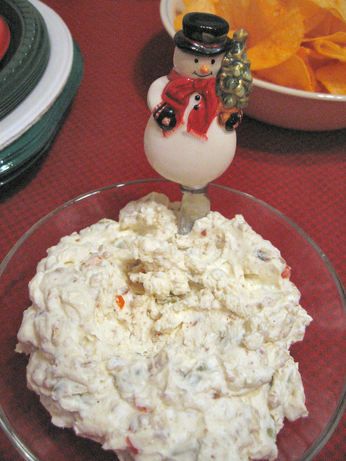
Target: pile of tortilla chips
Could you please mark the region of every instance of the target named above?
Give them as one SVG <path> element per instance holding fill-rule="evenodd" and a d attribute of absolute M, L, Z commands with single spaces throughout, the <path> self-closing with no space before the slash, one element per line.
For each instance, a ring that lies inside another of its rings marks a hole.
<path fill-rule="evenodd" d="M 251 62 L 251 69 L 255 77 L 281 85 L 308 91 L 323 92 L 346 95 L 346 0 L 184 0 L 185 7 L 183 12 L 176 17 L 175 22 L 176 30 L 182 29 L 182 15 L 193 11 L 208 12 L 224 17 L 230 24 L 230 36 L 232 37 L 234 30 L 245 27 L 249 34 L 247 45 L 249 58 Z"/>

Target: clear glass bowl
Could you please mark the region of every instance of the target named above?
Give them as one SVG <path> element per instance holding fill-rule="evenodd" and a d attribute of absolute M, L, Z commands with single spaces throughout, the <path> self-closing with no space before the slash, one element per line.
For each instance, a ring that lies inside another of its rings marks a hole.
<path fill-rule="evenodd" d="M 36 461 L 76 461 L 115 460 L 113 452 L 104 452 L 97 443 L 75 436 L 71 430 L 63 430 L 53 426 L 47 413 L 39 402 L 38 397 L 26 387 L 25 371 L 27 360 L 25 356 L 15 353 L 16 335 L 21 322 L 23 310 L 30 305 L 27 288 L 28 283 L 35 273 L 38 261 L 45 256 L 47 248 L 53 245 L 63 236 L 85 227 L 104 217 L 117 219 L 119 210 L 129 201 L 140 197 L 154 190 L 168 195 L 171 200 L 180 200 L 180 192 L 177 185 L 161 180 L 145 180 L 118 184 L 88 193 L 64 204 L 37 222 L 13 247 L 0 266 L 0 323 L 1 370 L 0 379 L 0 425 L 25 460 Z M 331 264 L 312 240 L 296 225 L 282 214 L 265 203 L 247 194 L 220 185 L 210 185 L 209 192 L 213 209 L 230 218 L 240 212 L 254 229 L 280 249 L 283 256 L 292 268 L 292 280 L 302 292 L 301 302 L 314 320 L 308 328 L 303 342 L 298 343 L 291 348 L 294 358 L 298 361 L 305 389 L 309 416 L 293 423 L 287 422 L 278 437 L 279 461 L 309 460 L 323 447 L 335 428 L 341 416 L 345 402 L 345 386 L 346 364 L 344 355 L 346 348 L 346 311 L 344 293 Z"/>

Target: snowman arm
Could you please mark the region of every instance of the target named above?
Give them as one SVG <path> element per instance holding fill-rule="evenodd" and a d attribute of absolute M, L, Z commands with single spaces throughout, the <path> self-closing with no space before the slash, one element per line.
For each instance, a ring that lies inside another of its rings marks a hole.
<path fill-rule="evenodd" d="M 155 107 L 161 102 L 161 99 L 162 93 L 165 87 L 169 80 L 168 80 L 167 76 L 163 76 L 154 81 L 151 85 L 148 92 L 147 97 L 147 103 L 150 110 L 152 112 Z"/>

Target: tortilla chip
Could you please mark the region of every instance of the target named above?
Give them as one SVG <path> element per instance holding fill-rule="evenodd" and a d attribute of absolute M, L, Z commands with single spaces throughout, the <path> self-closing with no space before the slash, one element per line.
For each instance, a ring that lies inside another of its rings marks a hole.
<path fill-rule="evenodd" d="M 333 17 L 330 22 L 329 29 L 328 33 L 331 34 L 335 32 L 340 31 L 346 32 L 346 21 L 343 21 L 337 18 Z"/>
<path fill-rule="evenodd" d="M 304 53 L 299 51 L 298 53 L 293 55 L 287 60 L 277 66 L 261 70 L 256 72 L 256 76 L 267 81 L 269 81 L 276 84 L 307 91 L 316 91 L 317 83 L 312 69 L 307 58 Z"/>
<path fill-rule="evenodd" d="M 209 13 L 216 14 L 215 6 L 213 5 L 219 0 L 184 0 L 184 9 L 182 13 L 178 14 L 175 18 L 174 23 L 174 27 L 176 31 L 181 30 L 182 28 L 182 20 L 184 15 L 191 12 L 204 12 Z"/>
<path fill-rule="evenodd" d="M 242 28 L 246 29 L 249 33 L 247 48 L 252 70 L 268 68 L 277 65 L 286 60 L 297 51 L 304 34 L 303 19 L 298 8 L 288 9 L 282 0 L 220 0 L 215 4 L 217 14 L 224 17 L 231 25 L 232 30 Z"/>
<path fill-rule="evenodd" d="M 303 19 L 298 9 L 293 9 L 281 17 L 276 20 L 275 27 L 268 31 L 267 36 L 252 47 L 248 48 L 248 57 L 251 63 L 251 70 L 257 70 L 264 69 L 276 66 L 284 62 L 297 52 L 304 35 L 304 28 Z"/>
<path fill-rule="evenodd" d="M 340 72 L 344 68 L 336 65 L 346 63 L 346 0 L 184 0 L 185 8 L 184 14 L 191 11 L 206 11 L 224 17 L 230 24 L 230 38 L 235 30 L 242 28 L 246 29 L 250 35 L 247 41 L 247 55 L 251 63 L 251 68 L 257 77 L 282 85 L 309 91 L 344 91 L 344 85 L 340 80 Z M 176 20 L 175 26 L 177 30 L 181 27 L 182 14 Z M 320 78 L 316 79 L 317 72 Z"/>
<path fill-rule="evenodd" d="M 346 77 L 345 79 L 346 71 L 346 63 L 333 63 L 328 65 L 321 67 L 316 71 L 316 76 L 317 80 L 321 82 L 325 87 L 329 93 L 337 95 L 346 95 Z"/>
<path fill-rule="evenodd" d="M 312 37 L 317 37 L 329 35 L 339 31 L 346 31 L 346 23 L 344 23 L 327 12 L 326 11 L 324 16 L 320 23 L 319 23 L 312 29 L 306 34 L 306 38 Z"/>
<path fill-rule="evenodd" d="M 305 35 L 311 30 L 315 28 L 325 17 L 326 12 L 322 9 L 313 3 L 309 0 L 284 0 L 285 4 L 290 8 L 299 8 L 301 13 L 303 17 L 304 27 Z"/>
<path fill-rule="evenodd" d="M 286 13 L 286 9 L 281 4 L 280 0 L 219 0 L 219 2 L 215 4 L 217 14 L 225 18 L 229 23 L 232 31 L 242 28 L 246 29 L 249 33 L 248 46 L 250 48 L 267 37 L 269 32 L 275 27 L 275 22 Z"/>
<path fill-rule="evenodd" d="M 318 36 L 331 34 L 331 33 L 346 29 L 346 19 L 343 19 L 346 2 L 342 0 L 343 4 L 339 1 L 328 2 L 316 0 L 281 0 L 291 8 L 299 8 L 304 19 L 305 36 Z M 327 8 L 322 5 L 328 3 L 330 8 Z M 340 8 L 338 8 L 338 3 L 340 3 Z"/>
<path fill-rule="evenodd" d="M 313 3 L 319 7 L 330 12 L 331 14 L 345 23 L 346 21 L 346 4 L 345 0 L 309 0 Z"/>
<path fill-rule="evenodd" d="M 322 37 L 318 37 L 311 39 L 304 39 L 303 43 L 313 49 L 319 54 L 332 59 L 336 59 L 342 62 L 346 62 L 346 32 L 341 31 L 330 35 Z"/>
<path fill-rule="evenodd" d="M 321 55 L 315 50 L 305 46 L 304 47 L 304 43 L 300 48 L 298 54 L 307 62 L 309 67 L 313 73 L 320 67 L 324 66 L 330 63 L 330 59 L 325 57 L 326 56 Z M 316 90 L 314 91 L 325 91 L 325 88 L 318 84 L 317 80 L 316 83 Z"/>

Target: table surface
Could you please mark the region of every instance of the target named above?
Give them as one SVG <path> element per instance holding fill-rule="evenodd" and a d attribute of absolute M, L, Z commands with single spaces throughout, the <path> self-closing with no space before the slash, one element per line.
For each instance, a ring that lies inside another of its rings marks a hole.
<path fill-rule="evenodd" d="M 146 96 L 150 83 L 158 77 L 168 73 L 172 64 L 173 43 L 161 25 L 159 14 L 159 0 L 77 0 L 66 2 L 47 0 L 46 3 L 57 11 L 67 24 L 80 47 L 84 58 L 85 71 L 82 83 L 69 115 L 48 154 L 26 175 L 0 192 L 0 255 L 2 259 L 19 237 L 38 219 L 63 202 L 87 191 L 117 182 L 157 176 L 145 160 L 143 149 L 143 134 L 148 115 Z M 345 211 L 345 187 L 346 131 L 312 133 L 281 129 L 245 118 L 238 132 L 237 154 L 230 168 L 217 182 L 251 194 L 275 207 L 298 224 L 317 244 L 329 258 L 344 285 L 346 280 L 344 249 Z M 340 461 L 346 458 L 345 416 L 329 441 L 314 460 L 320 461 Z M 4 435 L 0 432 L 0 460 L 5 461 L 17 461 L 21 459 Z"/>

